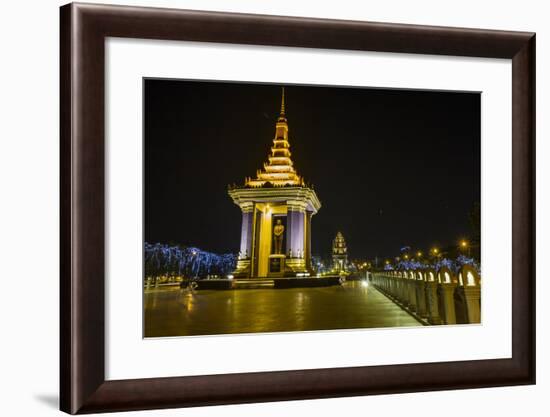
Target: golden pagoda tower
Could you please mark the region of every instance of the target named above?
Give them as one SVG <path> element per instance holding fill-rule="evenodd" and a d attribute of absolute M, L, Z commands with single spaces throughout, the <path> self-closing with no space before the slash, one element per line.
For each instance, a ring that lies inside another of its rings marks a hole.
<path fill-rule="evenodd" d="M 285 109 L 285 92 L 283 87 L 281 102 L 280 114 L 276 122 L 274 139 L 268 159 L 263 165 L 263 169 L 258 170 L 254 179 L 249 177 L 245 178 L 244 185 L 229 187 L 228 194 L 241 209 L 243 217 L 242 222 L 240 251 L 235 276 L 243 278 L 297 276 L 307 276 L 312 272 L 311 263 L 311 218 L 320 209 L 321 205 L 314 190 L 305 184 L 304 179 L 296 172 L 291 156 L 289 138 L 289 129 Z"/>

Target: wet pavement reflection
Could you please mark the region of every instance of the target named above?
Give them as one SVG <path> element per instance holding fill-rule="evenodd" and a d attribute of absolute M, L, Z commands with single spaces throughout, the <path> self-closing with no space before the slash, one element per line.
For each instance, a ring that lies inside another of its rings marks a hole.
<path fill-rule="evenodd" d="M 362 281 L 346 282 L 343 286 L 316 288 L 268 289 L 205 290 L 190 292 L 176 288 L 146 290 L 144 296 L 145 319 L 144 328 L 144 337 L 153 337 L 293 331 L 391 327 L 404 326 L 422 326 L 419 322 L 371 286 L 367 287 Z"/>

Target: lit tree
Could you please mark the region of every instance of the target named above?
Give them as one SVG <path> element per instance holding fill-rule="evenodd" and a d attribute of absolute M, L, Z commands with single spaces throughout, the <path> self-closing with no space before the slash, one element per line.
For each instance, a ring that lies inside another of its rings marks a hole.
<path fill-rule="evenodd" d="M 220 255 L 204 251 L 195 247 L 188 247 L 172 246 L 158 243 L 152 244 L 146 242 L 144 248 L 145 277 L 156 280 L 160 276 L 165 275 L 173 277 L 176 276 L 186 276 L 190 278 L 196 278 L 211 274 L 227 275 L 234 270 L 237 258 L 236 254 L 224 254 Z"/>

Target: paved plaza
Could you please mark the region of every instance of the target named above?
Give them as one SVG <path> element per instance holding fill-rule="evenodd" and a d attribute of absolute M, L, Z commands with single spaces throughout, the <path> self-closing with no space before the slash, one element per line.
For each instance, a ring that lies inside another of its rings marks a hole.
<path fill-rule="evenodd" d="M 362 281 L 346 282 L 343 286 L 315 288 L 214 290 L 202 290 L 191 293 L 174 287 L 146 290 L 144 294 L 145 321 L 144 326 L 144 337 L 153 337 L 247 333 L 365 328 L 421 326 L 419 322 L 372 286 L 366 287 Z"/>

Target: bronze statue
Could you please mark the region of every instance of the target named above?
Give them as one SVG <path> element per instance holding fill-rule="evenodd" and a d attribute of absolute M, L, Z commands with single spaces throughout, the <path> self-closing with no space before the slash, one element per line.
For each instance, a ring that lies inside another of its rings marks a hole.
<path fill-rule="evenodd" d="M 277 219 L 276 225 L 275 225 L 273 230 L 274 238 L 274 254 L 280 254 L 284 253 L 282 251 L 283 235 L 285 228 L 281 221 L 281 219 Z"/>

